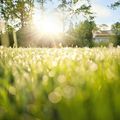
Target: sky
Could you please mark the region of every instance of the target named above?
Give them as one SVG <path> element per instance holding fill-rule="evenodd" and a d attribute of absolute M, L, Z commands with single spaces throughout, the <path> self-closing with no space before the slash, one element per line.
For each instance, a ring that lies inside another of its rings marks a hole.
<path fill-rule="evenodd" d="M 116 10 L 114 10 L 108 7 L 109 5 L 115 1 L 117 0 L 91 0 L 92 4 L 93 13 L 94 12 L 96 17 L 95 18 L 96 23 L 99 24 L 106 24 L 110 25 L 116 23 L 114 22 L 120 21 L 120 8 L 119 8 Z M 53 0 L 53 2 L 48 3 L 48 4 L 47 8 L 51 8 L 55 7 L 57 3 L 58 2 L 55 2 L 59 0 Z M 81 1 L 83 0 L 79 0 Z"/>
<path fill-rule="evenodd" d="M 95 20 L 97 24 L 104 24 L 102 23 L 110 25 L 118 21 L 120 21 L 120 8 L 119 8 L 116 10 L 114 10 L 108 7 L 108 5 L 109 5 L 115 1 L 116 0 L 92 0 L 92 4 L 93 10 L 94 11 L 96 12 L 96 16 Z"/>
<path fill-rule="evenodd" d="M 108 7 L 109 5 L 115 1 L 117 0 L 91 0 L 92 4 L 93 13 L 94 11 L 96 18 L 95 16 L 95 20 L 96 24 L 106 24 L 110 25 L 116 23 L 114 22 L 120 21 L 120 7 L 116 10 L 114 10 Z M 56 5 L 57 7 L 58 3 L 59 5 L 58 0 L 51 0 L 54 2 L 49 2 L 46 6 L 47 9 L 55 8 Z M 80 21 L 81 19 L 80 17 L 79 19 L 77 18 L 78 19 L 73 21 Z M 39 6 L 36 6 L 36 9 L 40 9 L 39 8 Z M 80 2 L 85 0 L 79 0 Z M 36 10 L 38 11 L 40 10 Z M 40 12 L 36 12 L 38 13 Z"/>
<path fill-rule="evenodd" d="M 107 6 L 110 6 L 111 4 L 112 3 L 116 1 L 117 0 L 91 0 L 92 8 L 92 10 L 95 16 L 96 16 L 95 19 L 95 23 L 98 25 L 102 24 L 106 24 L 110 26 L 115 23 L 119 21 L 120 21 L 120 6 L 118 9 L 114 10 Z M 57 13 L 52 12 L 55 10 L 52 8 L 56 8 L 59 5 L 58 0 L 53 0 L 51 1 L 44 6 L 48 9 L 46 10 L 50 12 L 47 13 L 47 16 L 49 16 L 49 18 L 51 21 L 55 21 L 56 20 L 59 21 L 60 17 L 56 18 L 58 19 L 55 18 L 55 20 L 53 20 L 50 18 L 50 15 L 54 14 L 53 15 Z M 35 5 L 35 9 L 36 13 L 35 15 L 36 17 L 34 18 L 38 20 L 36 21 L 40 21 L 41 17 L 40 19 L 40 5 L 36 2 L 37 3 Z M 80 15 L 76 18 L 76 17 L 71 20 L 75 23 L 77 23 L 75 22 L 79 23 L 83 20 Z M 67 28 L 65 29 L 68 29 L 70 25 L 70 22 L 66 22 L 65 25 Z M 78 5 L 79 7 L 79 2 L 81 5 L 83 1 L 83 4 L 85 0 L 79 0 Z M 34 1 L 38 1 L 36 0 Z"/>

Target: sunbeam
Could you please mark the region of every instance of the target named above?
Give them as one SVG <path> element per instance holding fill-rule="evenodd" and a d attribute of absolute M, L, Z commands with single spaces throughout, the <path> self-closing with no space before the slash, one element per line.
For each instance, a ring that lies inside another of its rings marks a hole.
<path fill-rule="evenodd" d="M 54 16 L 50 15 L 52 16 L 45 16 L 42 18 L 38 17 L 40 16 L 36 14 L 35 16 L 34 14 L 33 21 L 33 22 L 36 28 L 36 30 L 40 31 L 41 33 L 53 35 L 58 35 L 63 32 L 61 31 L 63 30 L 62 27 L 62 21 L 60 21 L 60 19 L 58 17 Z"/>

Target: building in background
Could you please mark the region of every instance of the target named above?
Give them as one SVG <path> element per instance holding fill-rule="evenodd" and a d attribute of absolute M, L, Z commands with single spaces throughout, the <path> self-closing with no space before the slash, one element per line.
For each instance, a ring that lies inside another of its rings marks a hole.
<path fill-rule="evenodd" d="M 94 31 L 93 34 L 93 38 L 96 43 L 102 42 L 106 42 L 104 43 L 109 42 L 110 42 L 112 36 L 114 36 L 114 35 L 111 29 L 108 25 L 104 24 L 97 26 L 98 30 Z"/>

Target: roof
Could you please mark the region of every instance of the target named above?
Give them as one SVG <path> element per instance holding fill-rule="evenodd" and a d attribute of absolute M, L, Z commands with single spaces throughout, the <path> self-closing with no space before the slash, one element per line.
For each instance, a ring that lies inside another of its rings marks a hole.
<path fill-rule="evenodd" d="M 96 37 L 109 37 L 113 35 L 114 35 L 111 30 L 98 30 L 100 31 L 95 31 L 93 34 L 94 39 Z"/>

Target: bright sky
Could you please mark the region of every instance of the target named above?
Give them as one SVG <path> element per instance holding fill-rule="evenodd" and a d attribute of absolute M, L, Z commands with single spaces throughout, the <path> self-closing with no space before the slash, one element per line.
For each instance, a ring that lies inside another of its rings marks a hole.
<path fill-rule="evenodd" d="M 95 19 L 97 24 L 102 24 L 102 23 L 110 25 L 118 21 L 120 21 L 120 8 L 119 8 L 116 10 L 111 9 L 107 6 L 109 5 L 115 1 L 116 0 L 92 0 L 93 9 L 96 13 L 96 19 Z"/>
<path fill-rule="evenodd" d="M 96 23 L 99 24 L 105 24 L 110 25 L 118 21 L 120 21 L 120 8 L 119 8 L 116 10 L 114 10 L 108 7 L 109 5 L 115 1 L 117 0 L 91 0 L 92 4 L 92 8 L 95 13 L 96 18 L 95 19 Z M 50 10 L 47 11 L 51 11 L 53 7 L 54 8 L 58 3 L 58 0 L 53 0 L 53 2 L 48 2 L 50 3 L 46 4 L 46 8 Z M 79 18 L 76 20 L 81 20 L 81 18 Z M 80 0 L 81 3 L 82 0 Z"/>

